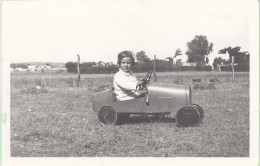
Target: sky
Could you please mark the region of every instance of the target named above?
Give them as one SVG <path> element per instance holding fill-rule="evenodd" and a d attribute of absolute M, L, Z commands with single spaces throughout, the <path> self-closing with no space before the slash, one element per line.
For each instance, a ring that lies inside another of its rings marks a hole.
<path fill-rule="evenodd" d="M 158 59 L 164 59 L 168 57 L 173 57 L 177 48 L 181 49 L 182 53 L 185 53 L 187 49 L 186 44 L 193 39 L 195 35 L 202 35 L 207 37 L 208 41 L 214 44 L 213 49 L 215 53 L 224 48 L 229 46 L 233 47 L 240 46 L 243 51 L 250 51 L 250 27 L 250 12 L 251 0 L 140 0 L 86 0 L 84 1 L 57 0 L 53 1 L 2 1 L 2 39 L 3 55 L 13 63 L 37 61 L 38 62 L 62 62 L 77 61 L 77 53 L 81 58 L 81 62 L 96 62 L 100 61 L 109 62 L 116 62 L 118 53 L 125 50 L 129 50 L 137 53 L 143 49 L 151 60 L 155 54 Z"/>

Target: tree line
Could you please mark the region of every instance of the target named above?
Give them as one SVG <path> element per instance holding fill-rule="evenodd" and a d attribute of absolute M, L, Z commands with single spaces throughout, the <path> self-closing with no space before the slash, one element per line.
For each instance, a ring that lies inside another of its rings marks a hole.
<path fill-rule="evenodd" d="M 155 64 L 156 62 L 156 71 L 175 71 L 198 70 L 202 70 L 211 71 L 212 67 L 208 65 L 209 61 L 209 57 L 213 50 L 214 44 L 208 41 L 207 37 L 202 35 L 196 35 L 191 41 L 187 42 L 187 49 L 185 53 L 188 58 L 187 63 L 196 63 L 196 66 L 173 66 L 173 59 L 183 54 L 181 50 L 178 47 L 172 57 L 168 57 L 164 60 L 156 59 Z M 248 51 L 241 52 L 241 47 L 238 46 L 234 47 L 229 47 L 219 50 L 218 54 L 224 54 L 229 53 L 229 59 L 225 60 L 220 57 L 214 59 L 213 65 L 213 69 L 217 69 L 217 66 L 221 66 L 221 71 L 231 71 L 231 60 L 234 55 L 234 63 L 236 64 L 235 69 L 237 71 L 249 71 L 250 63 L 250 55 Z M 81 73 L 114 73 L 118 71 L 118 66 L 115 64 L 102 64 L 102 62 L 85 62 L 80 64 Z M 141 51 L 136 53 L 136 58 L 137 62 L 133 69 L 134 72 L 144 72 L 152 70 L 153 64 L 153 59 L 151 59 L 147 56 L 145 51 L 141 50 Z M 65 66 L 68 72 L 77 72 L 77 62 L 66 62 Z"/>
<path fill-rule="evenodd" d="M 184 54 L 186 54 L 188 59 L 187 62 L 190 63 L 196 63 L 196 66 L 181 66 L 183 65 L 175 66 L 173 64 L 173 60 L 179 56 L 183 55 L 181 48 L 177 48 L 172 57 L 168 57 L 163 60 L 156 59 L 156 71 L 183 71 L 192 70 L 196 71 L 201 70 L 211 71 L 212 69 L 209 65 L 209 58 L 210 54 L 213 50 L 214 44 L 208 41 L 207 37 L 202 35 L 196 35 L 191 41 L 187 42 L 187 49 Z M 213 70 L 221 66 L 221 71 L 231 71 L 231 62 L 232 56 L 234 56 L 235 70 L 238 71 L 249 71 L 250 65 L 250 53 L 246 51 L 242 52 L 240 45 L 235 47 L 229 47 L 219 50 L 218 54 L 229 54 L 229 59 L 227 60 L 223 59 L 220 57 L 214 59 L 213 65 Z M 99 61 L 101 62 L 84 62 L 80 64 L 81 73 L 114 73 L 118 71 L 118 66 L 115 64 L 110 64 L 106 63 Z M 133 69 L 134 72 L 146 72 L 152 70 L 153 64 L 153 59 L 149 58 L 145 51 L 142 50 L 136 53 L 136 60 L 137 62 Z M 67 69 L 67 72 L 77 72 L 77 62 L 68 62 L 64 65 Z M 27 69 L 29 64 L 30 63 L 11 63 L 10 66 L 12 68 L 20 68 Z M 53 64 L 46 63 L 46 65 L 50 65 L 53 66 Z"/>
<path fill-rule="evenodd" d="M 176 66 L 168 65 L 170 64 L 165 62 L 163 63 L 156 64 L 156 71 L 159 72 L 164 72 L 183 71 L 201 71 L 205 70 L 206 71 L 210 71 L 212 70 L 211 66 L 205 66 L 204 68 L 201 66 Z M 80 69 L 80 72 L 83 74 L 100 74 L 104 73 L 108 74 L 111 73 L 115 73 L 118 71 L 118 67 L 117 65 L 107 66 L 94 66 L 96 67 L 85 66 L 81 64 L 79 65 Z M 141 64 L 137 62 L 135 66 L 132 67 L 132 71 L 136 73 L 139 73 L 151 71 L 153 70 L 153 66 L 151 65 L 149 65 Z M 77 63 L 75 62 L 68 62 L 66 66 L 67 70 L 67 72 L 77 73 Z M 153 63 L 153 61 L 150 62 Z"/>

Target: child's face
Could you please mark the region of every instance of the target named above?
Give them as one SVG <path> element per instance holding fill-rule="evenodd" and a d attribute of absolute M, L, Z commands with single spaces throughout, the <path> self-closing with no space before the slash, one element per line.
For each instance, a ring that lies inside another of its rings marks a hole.
<path fill-rule="evenodd" d="M 119 66 L 122 71 L 129 73 L 132 66 L 132 62 L 130 57 L 125 57 L 123 58 L 122 58 L 120 66 Z"/>

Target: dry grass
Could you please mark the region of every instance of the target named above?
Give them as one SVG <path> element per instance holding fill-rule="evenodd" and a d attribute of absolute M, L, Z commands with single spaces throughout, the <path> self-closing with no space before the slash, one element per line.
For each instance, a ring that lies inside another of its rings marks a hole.
<path fill-rule="evenodd" d="M 91 94 L 95 91 L 99 91 L 99 87 L 105 85 L 111 85 L 112 75 L 95 75 L 82 77 L 83 82 L 80 88 L 76 88 L 74 84 L 70 87 L 69 79 L 76 79 L 76 76 L 70 75 L 60 75 L 54 76 L 50 75 L 32 76 L 11 76 L 11 156 L 31 156 L 38 157 L 73 156 L 77 157 L 82 156 L 123 156 L 178 157 L 190 156 L 211 157 L 249 157 L 249 73 L 243 73 L 236 77 L 237 81 L 232 84 L 230 73 L 193 73 L 189 75 L 188 73 L 173 73 L 175 74 L 158 73 L 158 81 L 163 82 L 177 82 L 188 83 L 193 87 L 191 79 L 199 77 L 202 78 L 202 82 L 208 82 L 210 78 L 216 77 L 224 83 L 218 84 L 214 84 L 216 90 L 193 90 L 193 102 L 202 106 L 205 113 L 204 121 L 195 127 L 181 128 L 175 126 L 174 119 L 174 115 L 170 115 L 164 119 L 158 119 L 152 116 L 132 116 L 129 122 L 125 124 L 114 126 L 103 126 L 98 121 L 96 113 L 93 112 L 91 106 Z M 33 89 L 36 85 L 42 85 L 42 90 Z M 45 85 L 41 83 L 45 81 Z"/>
<path fill-rule="evenodd" d="M 64 74 L 42 73 L 31 73 L 33 74 L 28 73 L 24 73 L 20 75 L 18 73 L 11 73 L 11 89 L 30 88 L 36 86 L 56 88 L 73 87 L 77 87 L 77 74 Z M 232 73 L 228 72 L 178 72 L 174 73 L 170 72 L 166 72 L 164 73 L 157 73 L 158 81 L 163 82 L 169 83 L 186 84 L 192 84 L 192 79 L 197 78 L 201 78 L 201 82 L 208 82 L 212 79 L 216 78 L 224 82 L 232 82 Z M 89 90 L 98 90 L 102 86 L 112 86 L 113 78 L 113 74 L 105 74 L 107 75 L 99 74 L 93 74 L 89 75 L 83 74 L 85 75 L 81 75 L 81 83 L 80 87 L 85 88 L 89 88 Z M 236 80 L 242 81 L 249 80 L 249 73 L 236 73 Z M 145 73 L 137 73 L 137 77 L 141 77 L 145 76 Z"/>

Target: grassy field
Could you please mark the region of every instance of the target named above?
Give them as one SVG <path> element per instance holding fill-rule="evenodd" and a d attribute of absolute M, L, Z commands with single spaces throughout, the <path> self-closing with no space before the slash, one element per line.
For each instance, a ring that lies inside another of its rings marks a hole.
<path fill-rule="evenodd" d="M 235 82 L 233 84 L 231 73 L 201 72 L 181 73 L 157 73 L 158 78 L 158 82 L 177 83 L 184 83 L 189 84 L 193 88 L 192 79 L 197 78 L 203 79 L 201 85 L 208 85 L 211 78 L 216 78 L 223 83 L 212 84 L 216 89 L 207 90 L 193 89 L 193 101 L 203 107 L 205 113 L 203 121 L 198 126 L 185 128 L 176 127 L 174 115 L 170 115 L 162 119 L 157 118 L 154 116 L 131 116 L 129 122 L 125 124 L 112 126 L 108 125 L 101 125 L 98 120 L 96 113 L 92 111 L 91 97 L 92 93 L 99 91 L 103 87 L 112 85 L 113 75 L 82 75 L 81 80 L 81 87 L 76 88 L 76 75 L 62 74 L 58 75 L 46 74 L 11 74 L 11 156 L 16 157 L 67 157 L 71 156 L 78 157 L 108 156 L 149 157 L 249 157 L 249 73 L 237 73 Z M 144 76 L 144 74 L 138 74 L 138 76 Z M 35 87 L 40 85 L 41 89 Z"/>

